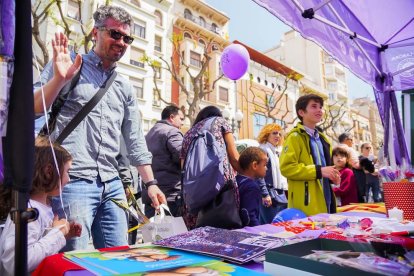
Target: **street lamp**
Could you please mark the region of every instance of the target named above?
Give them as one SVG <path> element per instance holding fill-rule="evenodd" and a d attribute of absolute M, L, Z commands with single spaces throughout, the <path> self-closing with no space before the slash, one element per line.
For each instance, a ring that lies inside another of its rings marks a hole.
<path fill-rule="evenodd" d="M 227 121 L 231 122 L 231 125 L 233 133 L 235 133 L 236 130 L 240 129 L 241 125 L 241 121 L 243 120 L 243 113 L 239 110 L 238 109 L 234 116 L 235 117 L 231 117 L 231 112 L 230 111 L 227 107 L 222 111 L 223 116 Z M 231 119 L 231 121 L 230 121 L 230 117 Z"/>

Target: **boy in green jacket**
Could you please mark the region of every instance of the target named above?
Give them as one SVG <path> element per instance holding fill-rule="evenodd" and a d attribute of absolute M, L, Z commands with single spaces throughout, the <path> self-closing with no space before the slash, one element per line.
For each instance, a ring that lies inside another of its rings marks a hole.
<path fill-rule="evenodd" d="M 296 103 L 296 112 L 300 121 L 290 132 L 286 138 L 280 158 L 280 166 L 281 172 L 288 180 L 288 207 L 300 209 L 309 216 L 321 213 L 336 213 L 336 207 L 335 197 L 331 188 L 329 180 L 335 183 L 340 183 L 340 173 L 331 164 L 331 145 L 327 138 L 317 129 L 316 125 L 322 120 L 324 112 L 323 107 L 323 100 L 320 96 L 313 94 L 307 94 L 299 98 Z"/>

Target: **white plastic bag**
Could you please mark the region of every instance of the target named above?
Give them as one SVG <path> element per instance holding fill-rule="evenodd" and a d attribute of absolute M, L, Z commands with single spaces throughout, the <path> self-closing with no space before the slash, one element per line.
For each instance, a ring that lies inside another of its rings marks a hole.
<path fill-rule="evenodd" d="M 161 203 L 158 215 L 157 212 L 154 217 L 150 218 L 150 223 L 143 226 L 141 230 L 144 242 L 151 242 L 160 240 L 168 237 L 187 232 L 187 228 L 182 217 L 173 217 L 167 205 Z M 167 211 L 172 216 L 166 216 L 164 211 Z"/>

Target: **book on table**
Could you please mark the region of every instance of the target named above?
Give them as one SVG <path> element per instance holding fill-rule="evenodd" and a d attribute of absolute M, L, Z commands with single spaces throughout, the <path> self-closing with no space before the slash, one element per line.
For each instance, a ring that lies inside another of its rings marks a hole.
<path fill-rule="evenodd" d="M 140 247 L 133 247 L 126 249 L 110 251 L 100 251 L 96 250 L 88 252 L 68 252 L 64 253 L 64 257 L 68 260 L 76 264 L 97 275 L 154 275 L 158 273 L 165 275 L 168 273 L 180 275 L 240 275 L 265 275 L 262 273 L 258 272 L 234 265 L 222 262 L 218 259 L 203 255 L 196 254 L 178 250 L 153 246 L 142 246 Z"/>

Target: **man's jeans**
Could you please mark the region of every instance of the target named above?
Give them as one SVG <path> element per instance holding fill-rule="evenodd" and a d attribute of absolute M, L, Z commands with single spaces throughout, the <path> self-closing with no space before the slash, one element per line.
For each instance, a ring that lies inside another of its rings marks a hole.
<path fill-rule="evenodd" d="M 112 199 L 126 201 L 125 193 L 121 181 L 118 177 L 106 182 L 101 182 L 99 176 L 97 180 L 75 179 L 71 180 L 64 188 L 62 192 L 64 209 L 68 217 L 69 222 L 74 221 L 82 225 L 82 232 L 81 237 L 76 237 L 68 240 L 66 245 L 61 251 L 67 251 L 85 249 L 92 235 L 93 243 L 95 248 L 102 248 L 127 245 L 127 232 L 128 228 L 126 214 L 123 210 L 110 200 Z M 52 198 L 52 205 L 54 212 L 58 214 L 60 218 L 66 217 L 62 211 L 62 205 L 59 197 Z"/>

